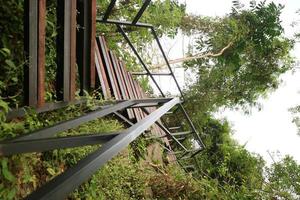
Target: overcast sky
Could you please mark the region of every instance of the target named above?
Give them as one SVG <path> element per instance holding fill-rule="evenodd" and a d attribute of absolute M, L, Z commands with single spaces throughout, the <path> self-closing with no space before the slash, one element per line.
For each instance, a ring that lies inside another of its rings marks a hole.
<path fill-rule="evenodd" d="M 286 154 L 291 154 L 300 164 L 300 136 L 298 136 L 296 127 L 292 122 L 292 117 L 288 110 L 291 106 L 300 105 L 300 69 L 293 74 L 289 72 L 281 77 L 283 81 L 279 89 L 272 93 L 265 99 L 258 100 L 264 108 L 260 111 L 255 110 L 249 115 L 245 115 L 241 112 L 237 111 L 231 111 L 227 110 L 216 116 L 219 117 L 226 117 L 231 123 L 234 130 L 234 136 L 240 144 L 246 144 L 246 148 L 252 152 L 258 153 L 264 157 L 264 159 L 271 163 L 271 159 L 268 152 L 280 152 L 282 156 Z M 191 13 L 209 16 L 222 16 L 231 11 L 232 0 L 211 0 L 207 1 L 195 0 L 180 0 L 180 2 L 186 2 L 187 7 L 187 11 Z M 300 0 L 276 0 L 273 2 L 285 5 L 282 16 L 283 25 L 285 29 L 286 36 L 291 37 L 296 30 L 290 26 L 293 21 L 300 17 L 295 14 L 296 10 L 300 8 Z M 182 57 L 182 48 L 187 42 L 188 38 L 183 38 L 180 34 L 173 40 L 163 40 L 166 51 L 170 49 L 169 56 L 172 59 Z M 176 89 L 172 81 L 163 77 L 159 81 L 165 91 L 175 93 Z M 175 72 L 181 85 L 184 86 L 184 74 L 182 69 L 176 69 Z M 300 54 L 300 47 L 298 43 L 292 54 L 299 60 Z M 279 160 L 279 156 L 274 155 L 275 160 Z M 248 5 L 247 1 L 241 1 Z"/>

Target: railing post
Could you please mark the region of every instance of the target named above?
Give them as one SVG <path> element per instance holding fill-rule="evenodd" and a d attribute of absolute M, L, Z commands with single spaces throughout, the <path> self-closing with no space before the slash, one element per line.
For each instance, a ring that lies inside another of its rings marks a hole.
<path fill-rule="evenodd" d="M 57 65 L 56 88 L 57 100 L 70 101 L 75 98 L 76 82 L 75 84 L 76 76 L 75 70 L 76 60 L 76 0 L 57 0 L 57 24 L 58 28 L 57 45 Z"/>
<path fill-rule="evenodd" d="M 25 104 L 34 107 L 41 107 L 46 103 L 44 98 L 45 94 L 45 39 L 46 17 L 46 0 L 25 0 L 24 9 L 24 47 L 25 57 L 27 62 L 24 66 L 24 100 Z"/>

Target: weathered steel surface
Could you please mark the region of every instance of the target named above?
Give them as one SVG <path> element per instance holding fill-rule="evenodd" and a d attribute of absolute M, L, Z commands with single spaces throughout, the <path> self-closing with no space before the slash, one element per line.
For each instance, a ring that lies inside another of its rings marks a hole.
<path fill-rule="evenodd" d="M 106 73 L 104 67 L 103 63 L 98 46 L 97 42 L 95 48 L 96 48 L 95 53 L 95 61 L 97 73 L 102 90 L 103 95 L 105 99 L 110 99 L 111 97 L 111 92 L 110 90 L 108 81 Z M 98 37 L 97 40 L 98 42 Z"/>
<path fill-rule="evenodd" d="M 46 34 L 46 0 L 39 0 L 39 7 L 38 26 L 38 69 L 37 94 L 37 107 L 42 107 L 45 103 L 45 44 L 46 38 L 45 40 Z"/>
<path fill-rule="evenodd" d="M 76 85 L 76 22 L 77 24 L 76 19 L 77 12 L 76 8 L 77 0 L 71 0 L 71 4 L 70 9 L 71 9 L 70 16 L 70 39 L 70 74 L 69 101 L 73 101 L 75 99 Z"/>
<path fill-rule="evenodd" d="M 90 54 L 90 80 L 90 86 L 91 88 L 95 88 L 96 84 L 96 80 L 95 63 L 95 55 L 96 37 L 96 15 L 97 13 L 96 0 L 89 0 L 91 1 L 90 6 L 90 11 L 91 15 L 90 22 L 91 29 L 90 38 L 91 47 Z"/>
<path fill-rule="evenodd" d="M 24 49 L 26 60 L 28 60 L 24 67 L 24 99 L 25 105 L 36 106 L 37 102 L 37 96 L 38 78 L 37 80 L 38 72 L 38 34 L 38 19 L 39 11 L 38 13 L 39 7 L 38 0 L 25 0 L 24 9 L 24 39 L 25 37 L 24 44 Z"/>
<path fill-rule="evenodd" d="M 115 99 L 120 100 L 121 98 L 120 92 L 118 87 L 117 84 L 116 78 L 114 72 L 109 54 L 109 49 L 108 51 L 107 45 L 103 36 L 100 36 L 99 38 L 100 50 L 102 59 L 104 63 L 105 68 L 108 76 L 111 90 Z"/>

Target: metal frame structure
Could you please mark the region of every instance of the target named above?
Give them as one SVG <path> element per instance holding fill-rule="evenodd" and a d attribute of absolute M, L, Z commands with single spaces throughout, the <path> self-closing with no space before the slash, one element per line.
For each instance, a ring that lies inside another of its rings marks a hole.
<path fill-rule="evenodd" d="M 182 91 L 172 69 L 168 59 L 164 51 L 160 41 L 153 25 L 138 22 L 142 16 L 144 12 L 151 2 L 151 0 L 144 0 L 144 2 L 140 9 L 134 18 L 132 22 L 109 19 L 112 10 L 116 3 L 116 1 L 112 0 L 109 5 L 102 19 L 100 18 L 96 18 L 98 23 L 108 24 L 112 24 L 116 25 L 117 29 L 121 34 L 130 47 L 133 52 L 139 61 L 146 72 L 133 72 L 132 75 L 141 76 L 145 76 L 143 75 L 149 76 L 158 90 L 162 97 L 166 97 L 159 85 L 153 76 L 171 76 L 173 79 L 180 94 L 180 98 L 184 101 L 184 96 Z M 165 61 L 169 71 L 169 73 L 152 73 L 147 66 L 127 35 L 124 30 L 122 26 L 133 26 L 139 28 L 145 28 L 149 30 L 153 36 Z M 190 134 L 191 133 L 195 141 L 198 143 L 200 148 L 192 152 L 192 157 L 198 154 L 205 146 L 202 141 L 188 114 L 187 113 L 182 104 L 180 104 L 179 107 L 188 123 L 191 130 Z M 160 124 L 160 128 L 165 132 L 167 137 L 168 136 L 174 140 L 174 136 L 173 138 L 171 134 L 170 135 L 172 128 L 161 127 Z M 183 146 L 176 138 L 175 141 L 179 146 Z M 180 157 L 182 157 L 191 152 L 186 152 Z M 148 111 L 144 110 L 142 111 L 146 113 Z"/>
<path fill-rule="evenodd" d="M 116 100 L 112 104 L 104 106 L 78 117 L 36 130 L 28 134 L 20 136 L 8 141 L 0 141 L 0 156 L 7 156 L 17 154 L 33 152 L 42 152 L 50 150 L 102 144 L 99 148 L 81 160 L 74 166 L 56 177 L 29 195 L 25 199 L 63 199 L 83 182 L 89 179 L 92 174 L 144 132 L 150 128 L 157 134 L 148 138 L 163 140 L 166 146 L 163 146 L 171 156 L 178 155 L 176 162 L 180 164 L 180 159 L 184 160 L 193 157 L 203 149 L 204 145 L 182 104 L 184 100 L 184 96 L 161 45 L 160 41 L 152 25 L 138 22 L 152 0 L 145 0 L 132 22 L 110 20 L 109 16 L 117 0 L 111 1 L 102 19 L 96 19 L 96 0 L 71 0 L 57 1 L 57 23 L 59 27 L 57 39 L 57 58 L 56 91 L 58 103 L 46 103 L 44 98 L 45 92 L 45 46 L 46 0 L 25 0 L 24 19 L 24 29 L 25 35 L 24 46 L 25 54 L 29 61 L 24 68 L 24 77 L 25 105 L 35 108 L 37 113 L 55 110 L 73 104 L 77 105 L 83 103 L 85 99 L 75 100 L 76 82 L 76 59 L 78 65 L 81 95 L 86 90 L 95 89 L 97 84 L 96 76 L 98 75 L 102 89 L 103 96 L 109 98 L 113 96 Z M 169 73 L 152 73 L 149 69 L 123 29 L 124 26 L 131 26 L 149 29 L 155 40 L 169 69 Z M 96 23 L 114 24 L 127 42 L 146 72 L 142 73 L 132 73 L 126 72 L 124 62 L 120 61 L 113 52 L 109 50 L 103 36 L 96 37 Z M 130 127 L 120 132 L 110 133 L 87 133 L 76 136 L 57 137 L 56 134 L 76 127 L 82 124 L 109 115 L 114 115 L 126 123 Z M 146 75 L 150 77 L 160 92 L 161 98 L 147 98 L 140 86 L 132 77 L 132 75 Z M 167 98 L 153 76 L 172 76 L 180 93 L 180 97 Z M 179 130 L 183 127 L 168 127 L 162 116 L 179 111 L 183 113 L 190 130 Z M 199 145 L 199 149 L 188 149 L 183 142 L 186 138 L 191 136 Z M 24 116 L 26 112 L 25 107 L 8 113 L 7 118 L 11 119 L 17 117 Z M 183 166 L 183 169 L 191 170 L 194 166 Z M 78 16 L 76 10 L 80 10 Z"/>

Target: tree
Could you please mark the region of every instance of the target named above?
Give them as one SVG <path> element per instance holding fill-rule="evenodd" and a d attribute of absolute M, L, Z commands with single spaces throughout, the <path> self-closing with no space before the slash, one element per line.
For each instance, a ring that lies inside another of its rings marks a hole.
<path fill-rule="evenodd" d="M 291 68 L 292 60 L 289 53 L 293 46 L 293 42 L 283 36 L 283 29 L 281 25 L 280 16 L 283 6 L 270 3 L 261 2 L 256 6 L 253 2 L 250 9 L 245 9 L 235 5 L 232 12 L 223 18 L 211 18 L 196 16 L 186 16 L 182 25 L 182 30 L 187 34 L 196 36 L 195 43 L 190 48 L 190 55 L 211 55 L 215 52 L 221 52 L 215 56 L 206 56 L 185 62 L 185 67 L 191 69 L 195 72 L 196 79 L 194 83 L 189 86 L 186 91 L 190 104 L 190 110 L 202 113 L 208 111 L 214 111 L 222 106 L 233 107 L 235 106 L 256 105 L 257 98 L 264 95 L 270 90 L 276 89 L 280 83 L 279 76 Z"/>
<path fill-rule="evenodd" d="M 266 168 L 266 182 L 264 190 L 268 193 L 269 193 L 268 197 L 275 199 L 299 199 L 300 197 L 300 166 L 292 157 L 288 156 L 284 157 L 281 161 L 273 163 L 270 168 Z"/>
<path fill-rule="evenodd" d="M 263 174 L 264 161 L 260 156 L 250 153 L 242 146 L 238 145 L 236 141 L 232 139 L 230 126 L 227 121 L 223 121 L 217 120 L 211 117 L 208 117 L 202 127 L 202 132 L 206 134 L 203 137 L 206 147 L 204 151 L 196 157 L 198 165 L 197 173 L 199 179 L 207 179 L 211 181 L 216 181 L 219 188 L 227 193 L 231 195 L 232 199 L 238 199 L 238 197 L 249 197 L 256 198 L 261 194 L 260 192 L 262 188 L 264 179 Z"/>

